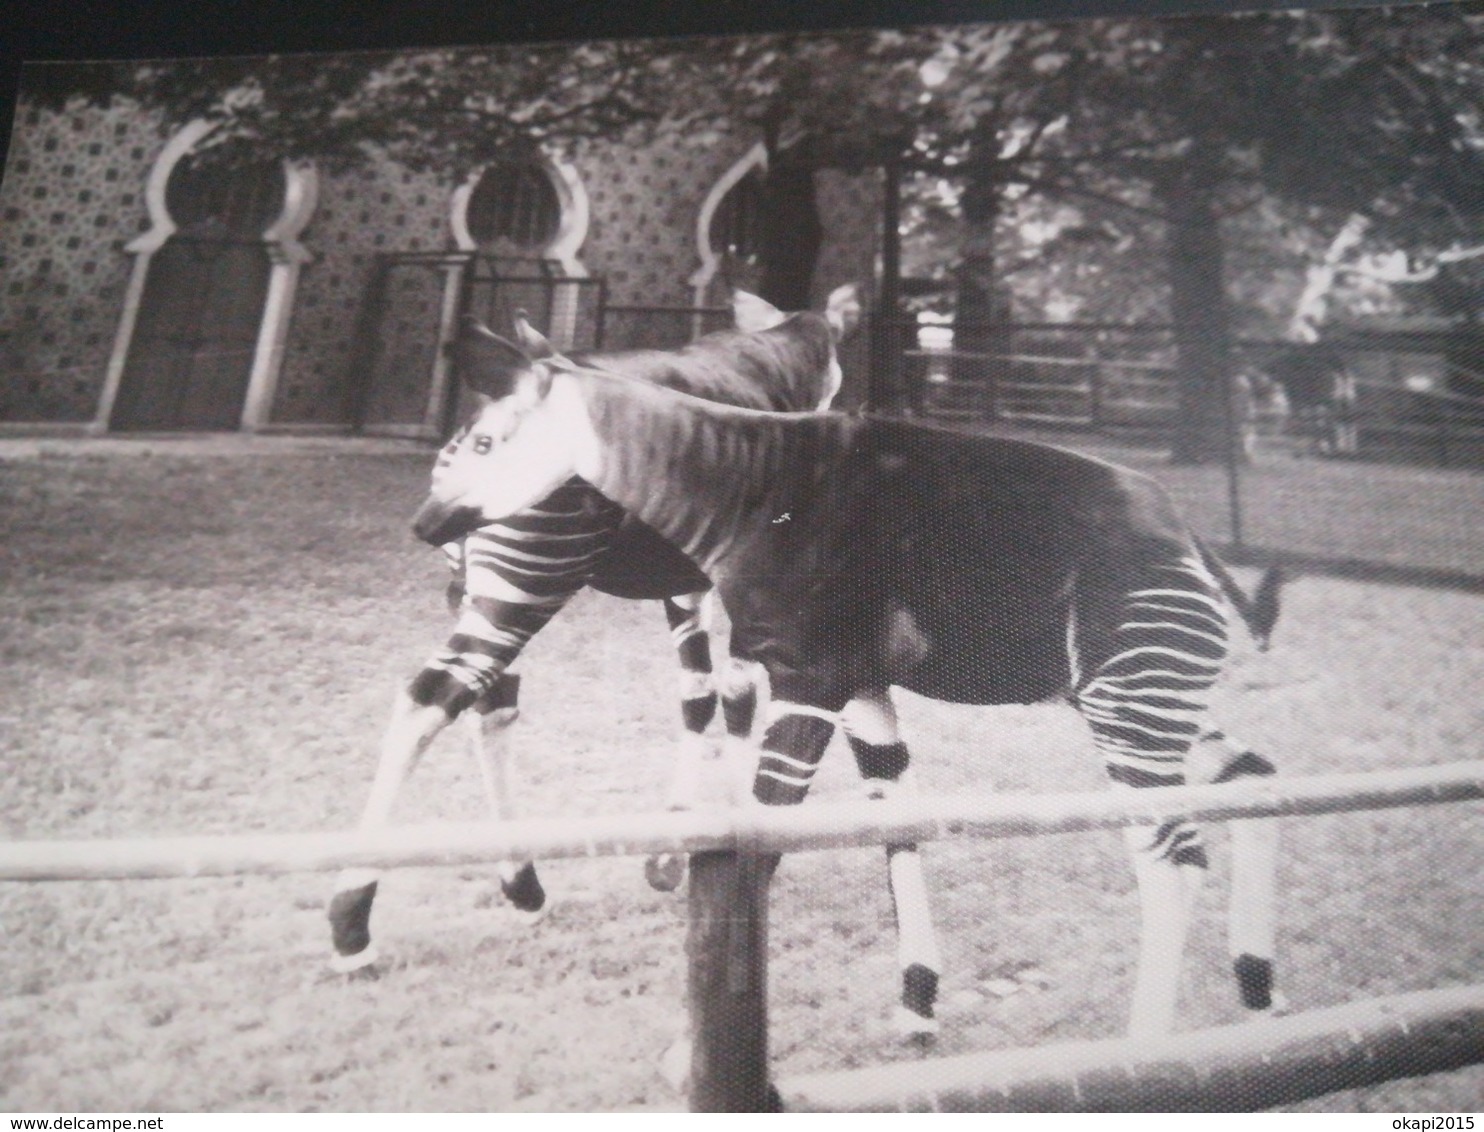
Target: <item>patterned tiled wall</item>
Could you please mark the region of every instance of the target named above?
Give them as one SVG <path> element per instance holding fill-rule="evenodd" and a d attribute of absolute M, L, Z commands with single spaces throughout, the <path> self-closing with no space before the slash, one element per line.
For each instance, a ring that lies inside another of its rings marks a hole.
<path fill-rule="evenodd" d="M 0 192 L 0 420 L 86 422 L 95 414 L 133 257 L 124 251 L 124 244 L 148 227 L 143 187 L 150 165 L 167 138 L 159 123 L 129 106 L 56 113 L 20 103 Z"/>
<path fill-rule="evenodd" d="M 358 318 L 377 252 L 442 251 L 452 246 L 448 217 L 453 184 L 381 162 L 360 170 L 321 177 L 316 211 L 300 238 L 314 258 L 302 271 L 272 417 L 274 424 L 345 423 L 350 392 L 346 383 L 366 378 L 349 372 Z M 415 391 L 379 388 L 386 380 L 403 386 L 425 381 L 428 374 L 390 366 L 383 375 L 376 395 L 399 401 L 416 398 Z"/>
<path fill-rule="evenodd" d="M 370 375 L 349 373 L 358 317 L 377 251 L 436 251 L 453 247 L 449 218 L 451 194 L 462 177 L 440 180 L 383 163 L 364 170 L 321 179 L 318 210 L 301 238 L 316 259 L 304 269 L 273 417 L 275 423 L 339 422 L 345 420 L 346 382 L 365 382 Z M 744 143 L 720 137 L 702 143 L 686 140 L 639 150 L 592 146 L 573 160 L 589 196 L 592 222 L 578 257 L 591 274 L 606 276 L 610 303 L 687 306 L 693 301 L 688 279 L 699 265 L 694 234 L 696 216 L 711 185 L 746 148 Z M 377 366 L 371 391 L 371 420 L 415 420 L 415 407 L 425 402 L 426 351 L 400 348 L 411 340 L 400 331 L 395 334 L 399 363 Z M 427 274 L 430 285 L 441 277 L 429 268 L 397 268 L 393 289 L 405 290 L 414 275 Z"/>
<path fill-rule="evenodd" d="M 126 105 L 68 115 L 21 107 L 0 200 L 0 421 L 88 421 L 94 417 L 133 259 L 123 246 L 146 227 L 144 179 L 171 131 Z M 271 419 L 272 424 L 343 424 L 348 421 L 354 383 L 368 378 L 351 372 L 361 309 L 377 251 L 441 251 L 453 247 L 449 220 L 450 196 L 463 174 L 435 177 L 383 163 L 351 172 L 320 175 L 317 209 L 300 238 L 314 258 L 302 269 Z M 590 273 L 606 277 L 610 304 L 687 307 L 694 301 L 689 279 L 701 264 L 695 242 L 696 218 L 712 185 L 753 143 L 746 138 L 715 134 L 656 142 L 640 147 L 590 146 L 573 158 L 590 200 L 591 224 L 579 257 Z M 817 301 L 842 281 L 872 278 L 879 191 L 876 177 L 825 171 L 818 178 L 825 241 L 816 280 Z M 378 403 L 406 416 L 425 400 L 425 365 L 378 366 L 373 393 Z"/>
<path fill-rule="evenodd" d="M 595 148 L 576 163 L 592 203 L 592 223 L 581 256 L 589 271 L 607 277 L 610 302 L 617 305 L 688 306 L 694 301 L 688 280 L 700 265 L 695 236 L 697 217 L 711 186 L 754 142 L 721 134 L 655 144 L 642 150 L 613 147 Z"/>
<path fill-rule="evenodd" d="M 346 382 L 366 382 L 370 374 L 349 374 L 357 322 L 375 251 L 433 251 L 453 246 L 448 221 L 449 201 L 456 183 L 380 165 L 321 181 L 320 206 L 302 239 L 317 258 L 304 271 L 273 419 L 277 423 L 345 420 Z M 590 199 L 591 222 L 579 259 L 591 274 L 605 276 L 610 304 L 687 307 L 694 301 L 689 279 L 701 264 L 695 241 L 696 218 L 712 185 L 752 145 L 748 139 L 716 135 L 654 143 L 642 149 L 592 145 L 572 160 Z M 820 202 L 826 238 L 817 275 L 817 302 L 842 281 L 870 281 L 874 267 L 879 181 L 873 174 L 820 173 Z M 370 419 L 412 421 L 425 398 L 428 351 L 412 347 L 405 327 L 395 335 L 399 364 L 377 366 L 370 395 L 376 406 L 400 406 L 396 411 L 376 409 Z M 398 268 L 394 287 L 412 286 L 412 274 L 427 275 L 418 306 L 435 309 L 437 274 L 430 268 Z M 651 336 L 664 330 L 652 316 L 638 329 Z M 392 311 L 393 322 L 405 322 L 406 311 Z M 618 331 L 623 321 L 615 316 L 609 330 Z"/>

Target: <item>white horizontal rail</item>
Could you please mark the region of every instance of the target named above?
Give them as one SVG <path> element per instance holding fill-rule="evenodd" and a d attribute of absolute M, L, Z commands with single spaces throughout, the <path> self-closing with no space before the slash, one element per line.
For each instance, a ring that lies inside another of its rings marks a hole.
<path fill-rule="evenodd" d="M 1272 1019 L 1160 1037 L 1070 1043 L 882 1065 L 778 1081 L 786 1111 L 1124 1112 L 1137 1111 L 1252 1111 L 1400 1078 L 1456 1069 L 1484 1061 L 1484 986 L 1463 986 L 1379 998 Z"/>
<path fill-rule="evenodd" d="M 958 838 L 1005 838 L 1157 824 L 1176 818 L 1215 821 L 1272 816 L 1321 814 L 1484 799 L 1484 760 L 1389 771 L 1294 778 L 1272 777 L 1219 785 L 1059 794 L 938 796 L 898 800 L 619 815 L 395 827 L 375 832 L 164 837 L 110 840 L 37 840 L 0 843 L 0 880 L 27 881 L 183 877 L 326 871 L 349 867 L 457 866 L 528 857 L 548 859 L 732 850 L 791 852 Z"/>

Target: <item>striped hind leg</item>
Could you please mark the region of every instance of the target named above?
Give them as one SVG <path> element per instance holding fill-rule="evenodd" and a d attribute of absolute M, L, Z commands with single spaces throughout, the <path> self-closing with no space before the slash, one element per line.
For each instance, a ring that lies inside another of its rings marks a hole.
<path fill-rule="evenodd" d="M 1133 864 L 1140 901 L 1141 933 L 1135 986 L 1130 1009 L 1128 1031 L 1130 1037 L 1156 1037 L 1173 1031 L 1184 954 L 1192 915 L 1207 869 L 1206 857 L 1195 828 L 1184 822 L 1169 822 L 1152 831 L 1146 827 L 1124 829 L 1125 844 Z"/>
<path fill-rule="evenodd" d="M 1088 597 L 1070 621 L 1069 640 L 1076 688 L 1073 699 L 1088 724 L 1108 774 L 1116 785 L 1137 788 L 1184 785 L 1186 756 L 1199 735 L 1209 693 L 1226 659 L 1226 616 L 1214 584 L 1196 560 L 1142 564 L 1133 577 L 1141 587 L 1125 589 L 1111 597 L 1088 586 Z M 1123 830 L 1138 888 L 1141 912 L 1140 948 L 1129 1025 L 1130 1037 L 1166 1035 L 1173 1029 L 1183 959 L 1193 906 L 1205 877 L 1208 858 L 1195 825 L 1177 819 L 1154 828 L 1133 827 Z"/>
<path fill-rule="evenodd" d="M 1281 826 L 1277 817 L 1230 821 L 1232 886 L 1228 909 L 1228 945 L 1242 1005 L 1253 1011 L 1280 1012 L 1286 1005 L 1274 982 L 1274 959 L 1276 947 L 1276 888 Z M 1207 719 L 1200 735 L 1201 742 L 1220 744 L 1224 756 L 1210 780 L 1215 783 L 1273 776 L 1277 772 L 1273 764 Z"/>
<path fill-rule="evenodd" d="M 705 733 L 716 713 L 718 696 L 713 683 L 710 638 L 704 615 L 706 592 L 665 598 L 663 604 L 680 667 L 680 692 L 683 733 L 675 751 L 665 803 L 669 810 L 690 810 L 698 801 L 701 764 L 710 752 Z M 651 887 L 661 891 L 673 891 L 684 877 L 685 855 L 665 853 L 652 856 L 645 861 L 645 876 Z"/>
<path fill-rule="evenodd" d="M 898 934 L 898 961 L 902 984 L 901 1000 L 894 1017 L 897 1030 L 907 1037 L 928 1037 L 939 1031 L 934 1009 L 943 961 L 934 928 L 918 847 L 911 842 L 886 846 L 888 877 Z M 900 738 L 894 706 L 885 689 L 855 697 L 841 711 L 841 722 L 872 800 L 917 793 L 907 748 Z"/>

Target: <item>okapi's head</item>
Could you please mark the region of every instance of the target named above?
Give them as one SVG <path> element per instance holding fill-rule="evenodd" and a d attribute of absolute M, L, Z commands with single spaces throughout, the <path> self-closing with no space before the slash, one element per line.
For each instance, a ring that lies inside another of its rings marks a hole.
<path fill-rule="evenodd" d="M 841 339 L 851 332 L 860 321 L 862 308 L 856 284 L 847 284 L 833 290 L 828 297 L 822 318 L 829 331 L 828 373 L 817 403 L 811 406 L 823 410 L 829 408 L 843 381 L 843 374 L 836 350 Z M 748 333 L 760 333 L 781 325 L 793 317 L 760 297 L 738 289 L 733 295 L 732 306 L 736 329 Z M 796 317 L 820 318 L 819 314 L 807 314 Z"/>
<path fill-rule="evenodd" d="M 559 372 L 583 372 L 583 366 L 563 357 L 521 316 L 515 322 L 515 341 L 508 341 L 468 318 L 450 352 L 454 369 L 479 402 L 468 423 L 439 453 L 429 493 L 412 524 L 419 538 L 434 544 L 453 542 L 486 522 L 501 520 L 542 499 L 578 472 L 585 458 L 592 464 L 591 433 L 583 427 L 583 409 L 573 383 L 553 383 Z M 846 285 L 831 293 L 824 315 L 787 315 L 768 302 L 740 291 L 732 298 L 737 330 L 722 346 L 710 347 L 733 380 L 759 380 L 754 372 L 765 357 L 776 370 L 796 361 L 786 350 L 768 352 L 761 344 L 790 319 L 822 319 L 828 327 L 821 360 L 830 365 L 819 409 L 829 404 L 840 383 L 840 366 L 834 360 L 834 344 L 855 326 L 862 312 L 854 285 Z M 701 365 L 694 356 L 686 356 L 685 365 Z M 614 355 L 614 369 L 622 375 L 622 366 Z"/>
<path fill-rule="evenodd" d="M 455 541 L 484 523 L 507 517 L 542 499 L 574 474 L 576 460 L 573 418 L 551 393 L 557 370 L 576 370 L 575 364 L 560 355 L 521 317 L 517 319 L 517 343 L 504 339 L 468 318 L 450 352 L 454 367 L 479 402 L 468 423 L 445 445 L 435 464 L 429 495 L 413 519 L 416 536 L 437 546 Z"/>

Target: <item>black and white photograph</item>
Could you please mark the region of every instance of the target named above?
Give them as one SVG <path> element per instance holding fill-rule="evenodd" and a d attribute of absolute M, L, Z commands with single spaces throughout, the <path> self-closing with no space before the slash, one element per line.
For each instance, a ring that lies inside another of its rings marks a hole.
<path fill-rule="evenodd" d="M 19 59 L 0 184 L 0 1105 L 13 1113 L 1236 1112 L 1475 1114 L 1484 1110 L 1484 2 L 1149 10 L 901 8 L 804 23 L 476 24 L 337 46 L 130 40 Z"/>

